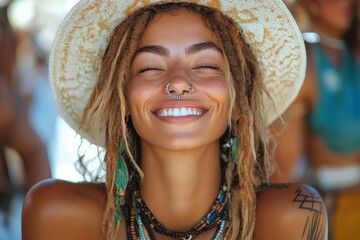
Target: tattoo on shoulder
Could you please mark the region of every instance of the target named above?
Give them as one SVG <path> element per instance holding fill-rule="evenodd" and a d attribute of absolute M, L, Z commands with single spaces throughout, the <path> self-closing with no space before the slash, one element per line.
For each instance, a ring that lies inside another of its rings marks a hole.
<path fill-rule="evenodd" d="M 323 239 L 326 234 L 326 220 L 324 221 L 323 211 L 324 205 L 320 195 L 316 190 L 309 186 L 303 186 L 299 187 L 295 193 L 295 197 L 293 202 L 299 204 L 298 208 L 309 211 L 309 216 L 308 216 L 303 230 L 302 239 L 314 240 L 318 240 Z"/>
<path fill-rule="evenodd" d="M 321 213 L 323 209 L 323 202 L 319 193 L 311 187 L 304 185 L 300 187 L 299 187 L 297 191 L 295 193 L 295 197 L 293 201 L 294 203 L 298 203 L 299 205 L 298 209 L 303 209 L 315 212 Z"/>

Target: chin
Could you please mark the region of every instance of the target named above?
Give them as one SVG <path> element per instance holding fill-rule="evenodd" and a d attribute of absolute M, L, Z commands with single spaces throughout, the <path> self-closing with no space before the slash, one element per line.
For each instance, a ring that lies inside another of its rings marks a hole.
<path fill-rule="evenodd" d="M 161 143 L 160 147 L 171 151 L 179 151 L 194 150 L 200 148 L 201 148 L 215 144 L 218 144 L 218 139 L 214 139 L 214 140 L 209 142 L 209 138 L 207 139 L 193 139 L 195 138 L 190 139 L 182 138 L 184 139 L 175 138 L 177 139 L 168 140 Z"/>

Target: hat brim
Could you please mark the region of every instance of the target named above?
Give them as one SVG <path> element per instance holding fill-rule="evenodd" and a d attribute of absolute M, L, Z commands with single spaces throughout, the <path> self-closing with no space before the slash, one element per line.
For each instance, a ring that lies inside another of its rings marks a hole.
<path fill-rule="evenodd" d="M 50 80 L 60 114 L 69 125 L 90 142 L 99 146 L 105 146 L 105 128 L 94 130 L 91 123 L 79 129 L 79 121 L 100 73 L 102 57 L 106 49 L 111 35 L 115 27 L 130 14 L 136 10 L 146 5 L 162 2 L 158 0 L 137 1 L 129 0 L 81 0 L 72 9 L 62 22 L 56 35 L 50 57 Z M 281 0 L 235 0 L 231 1 L 223 0 L 190 0 L 192 2 L 218 9 L 236 21 L 243 30 L 245 39 L 251 47 L 260 65 L 264 78 L 264 83 L 269 94 L 263 94 L 264 113 L 269 124 L 285 111 L 296 97 L 302 85 L 305 76 L 306 62 L 306 54 L 303 39 L 295 21 L 286 7 Z"/>

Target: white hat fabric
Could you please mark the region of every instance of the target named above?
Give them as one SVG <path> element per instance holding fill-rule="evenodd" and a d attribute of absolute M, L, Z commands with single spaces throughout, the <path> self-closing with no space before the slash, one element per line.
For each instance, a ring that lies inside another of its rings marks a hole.
<path fill-rule="evenodd" d="M 104 127 L 95 131 L 91 123 L 79 129 L 79 123 L 82 113 L 94 87 L 100 73 L 101 63 L 105 51 L 114 28 L 131 13 L 140 8 L 151 4 L 165 2 L 157 0 L 81 0 L 69 13 L 63 21 L 56 34 L 50 58 L 50 80 L 60 113 L 67 123 L 83 137 L 92 143 L 101 146 L 105 145 L 105 132 Z M 295 21 L 286 7 L 281 0 L 190 0 L 188 1 L 218 9 L 235 20 L 243 30 L 245 39 L 251 47 L 259 63 L 264 77 L 263 81 L 271 98 L 264 94 L 264 111 L 269 123 L 275 120 L 291 103 L 297 95 L 302 85 L 305 76 L 306 60 L 305 48 L 301 34 Z"/>

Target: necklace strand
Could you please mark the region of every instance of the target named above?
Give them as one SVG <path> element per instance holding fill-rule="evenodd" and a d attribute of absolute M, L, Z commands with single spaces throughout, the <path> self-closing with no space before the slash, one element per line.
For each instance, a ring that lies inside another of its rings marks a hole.
<path fill-rule="evenodd" d="M 132 202 L 128 207 L 125 207 L 125 216 L 127 228 L 127 239 L 156 240 L 154 233 L 154 231 L 166 236 L 168 236 L 176 239 L 187 240 L 192 240 L 199 236 L 200 234 L 217 226 L 217 230 L 212 239 L 215 240 L 224 239 L 224 234 L 228 235 L 231 230 L 231 225 L 227 224 L 229 207 L 228 204 L 229 194 L 227 190 L 226 184 L 223 184 L 220 189 L 219 193 L 208 213 L 195 224 L 193 228 L 186 232 L 179 232 L 166 229 L 154 216 L 142 198 L 138 187 L 133 193 Z M 225 234 L 225 229 L 227 230 Z"/>
<path fill-rule="evenodd" d="M 149 236 L 148 232 L 142 221 L 140 215 L 137 219 L 137 223 L 139 228 L 140 240 L 146 240 L 151 239 Z M 225 215 L 223 215 L 221 219 L 220 224 L 214 236 L 213 240 L 220 240 L 224 233 L 226 226 L 226 222 Z M 181 240 L 192 240 L 193 238 L 191 234 L 188 238 L 181 238 Z"/>
<path fill-rule="evenodd" d="M 136 200 L 135 205 L 137 209 L 138 213 L 137 220 L 141 220 L 142 225 L 150 226 L 153 230 L 161 234 L 178 239 L 188 240 L 197 237 L 201 233 L 221 224 L 221 220 L 223 215 L 227 215 L 226 205 L 227 203 L 227 189 L 225 185 L 223 185 L 220 191 L 209 212 L 201 219 L 197 222 L 193 228 L 186 232 L 179 232 L 166 229 L 161 223 L 157 221 L 157 220 L 148 207 L 145 202 L 142 198 L 140 193 L 138 190 L 134 192 L 134 196 Z"/>

